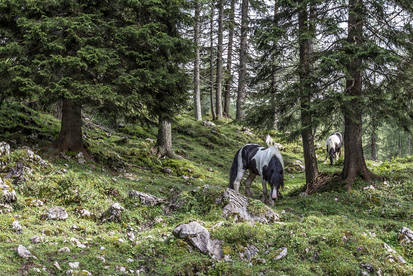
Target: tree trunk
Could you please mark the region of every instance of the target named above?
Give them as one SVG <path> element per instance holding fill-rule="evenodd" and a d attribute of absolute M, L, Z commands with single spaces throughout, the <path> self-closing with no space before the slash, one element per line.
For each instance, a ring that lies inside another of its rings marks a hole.
<path fill-rule="evenodd" d="M 221 120 L 223 115 L 222 106 L 222 86 L 223 68 L 222 64 L 223 44 L 223 25 L 224 7 L 223 0 L 219 0 L 218 3 L 218 34 L 217 57 L 217 61 L 216 84 L 216 118 L 217 120 Z"/>
<path fill-rule="evenodd" d="M 240 54 L 240 67 L 239 76 L 238 91 L 236 107 L 236 120 L 241 121 L 244 116 L 244 110 L 243 112 L 244 105 L 246 85 L 246 75 L 247 53 L 247 46 L 248 24 L 248 10 L 249 0 L 242 0 L 241 15 L 241 31 Z"/>
<path fill-rule="evenodd" d="M 371 142 L 371 160 L 377 160 L 377 147 L 376 140 L 377 135 L 376 130 L 377 132 L 377 127 L 375 123 L 373 122 L 372 121 L 373 126 L 372 124 Z M 375 118 L 371 118 L 374 120 L 375 120 Z"/>
<path fill-rule="evenodd" d="M 216 118 L 215 110 L 214 105 L 214 100 L 213 96 L 214 90 L 214 72 L 213 68 L 214 58 L 213 38 L 214 30 L 213 26 L 214 20 L 214 5 L 212 2 L 211 6 L 210 23 L 210 98 L 211 114 L 212 120 L 215 120 Z"/>
<path fill-rule="evenodd" d="M 350 57 L 349 61 L 346 67 L 348 74 L 346 78 L 346 88 L 344 93 L 346 97 L 351 97 L 351 100 L 344 102 L 343 107 L 345 125 L 344 138 L 345 155 L 342 176 L 344 180 L 345 178 L 347 191 L 351 189 L 356 177 L 360 175 L 368 181 L 374 176 L 368 169 L 365 162 L 362 145 L 362 118 L 363 108 L 361 100 L 362 96 L 362 79 L 361 72 L 362 60 L 358 55 L 362 43 L 363 27 L 363 0 L 349 0 L 348 31 L 348 36 L 347 40 L 352 48 L 349 53 Z"/>
<path fill-rule="evenodd" d="M 176 158 L 176 156 L 172 149 L 172 142 L 171 123 L 170 119 L 166 117 L 161 117 L 160 115 L 159 120 L 158 131 L 157 140 L 155 148 L 156 153 L 159 158 L 162 157 L 166 156 L 172 158 Z"/>
<path fill-rule="evenodd" d="M 310 110 L 312 90 L 311 70 L 312 64 L 312 41 L 314 34 L 314 9 L 310 7 L 310 19 L 307 10 L 307 3 L 301 7 L 299 14 L 299 51 L 300 63 L 299 67 L 301 94 L 300 98 L 301 116 L 301 133 L 303 145 L 305 165 L 306 183 L 307 187 L 306 192 L 313 191 L 316 184 L 318 173 L 317 159 L 315 153 L 313 130 L 312 114 Z"/>
<path fill-rule="evenodd" d="M 199 0 L 196 0 L 195 5 L 195 19 L 194 30 L 195 52 L 194 75 L 194 102 L 195 118 L 198 122 L 202 120 L 201 106 L 200 83 L 199 65 L 200 63 L 199 40 L 199 34 L 200 30 L 199 23 L 200 13 L 200 9 Z"/>
<path fill-rule="evenodd" d="M 230 117 L 230 108 L 231 86 L 233 78 L 231 70 L 232 68 L 233 43 L 234 32 L 235 18 L 235 0 L 231 0 L 231 4 L 229 20 L 228 41 L 227 62 L 227 76 L 225 84 L 224 105 L 224 116 L 228 118 Z"/>
<path fill-rule="evenodd" d="M 272 109 L 274 113 L 273 116 L 273 129 L 277 129 L 278 118 L 277 113 L 277 76 L 276 72 L 277 68 L 276 63 L 276 57 L 274 56 L 273 55 L 272 66 L 271 91 L 272 91 L 271 103 Z M 278 5 L 278 0 L 276 0 L 274 4 L 273 17 L 273 23 L 276 28 L 278 25 L 278 21 L 277 16 L 278 8 L 277 3 Z M 274 49 L 277 45 L 277 39 L 274 39 L 273 44 Z"/>
<path fill-rule="evenodd" d="M 84 145 L 83 147 L 82 132 L 81 104 L 67 99 L 62 100 L 61 130 L 58 137 L 54 144 L 54 145 L 58 151 L 63 152 L 69 151 L 74 152 L 85 152 Z"/>

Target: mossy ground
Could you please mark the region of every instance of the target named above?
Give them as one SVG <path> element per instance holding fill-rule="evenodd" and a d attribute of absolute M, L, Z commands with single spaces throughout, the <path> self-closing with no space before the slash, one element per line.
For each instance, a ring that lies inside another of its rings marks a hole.
<path fill-rule="evenodd" d="M 115 131 L 91 121 L 84 126 L 86 143 L 94 160 L 81 164 L 68 152 L 69 159 L 50 155 L 44 148 L 58 133 L 58 121 L 49 115 L 26 109 L 14 113 L 13 121 L 2 122 L 3 129 L 7 127 L 0 140 L 10 141 L 13 147 L 28 144 L 50 164 L 46 168 L 31 162 L 33 173 L 24 184 L 14 187 L 19 194 L 12 213 L 0 214 L 0 275 L 64 275 L 69 262 L 80 262 L 80 270 L 85 269 L 95 275 L 121 275 L 144 268 L 147 274 L 176 275 L 258 275 L 261 271 L 265 275 L 360 275 L 363 269 L 362 264 L 369 264 L 374 270 L 390 275 L 412 275 L 413 255 L 412 246 L 400 245 L 397 232 L 403 227 L 413 228 L 413 158 L 398 159 L 382 163 L 368 162 L 368 166 L 376 173 L 386 177 L 386 181 L 374 182 L 374 190 L 363 190 L 368 184 L 358 179 L 351 192 L 339 190 L 301 197 L 297 193 L 305 182 L 304 173 L 287 173 L 283 199 L 272 208 L 281 216 L 281 221 L 269 225 L 232 222 L 221 217 L 222 208 L 214 201 L 227 186 L 229 169 L 235 152 L 245 143 L 263 143 L 264 135 L 252 136 L 243 133 L 238 125 L 225 121 L 214 127 L 206 127 L 187 116 L 179 117 L 173 129 L 175 150 L 184 160 L 157 159 L 151 154 L 152 140 L 156 135 L 156 128 L 127 125 Z M 222 240 L 224 253 L 231 256 L 232 262 L 217 262 L 195 250 L 184 241 L 175 238 L 171 231 L 178 225 L 193 220 L 201 221 L 214 238 Z M 161 206 L 144 206 L 128 198 L 127 193 L 132 189 L 153 194 L 177 203 L 166 215 Z M 121 222 L 100 223 L 99 216 L 113 202 L 119 202 L 126 210 Z M 56 205 L 65 207 L 70 217 L 65 221 L 50 221 L 42 218 L 48 208 Z M 286 162 L 303 158 L 299 143 L 282 143 L 287 147 L 283 153 Z M 406 265 L 386 260 L 388 254 L 383 247 L 383 242 L 387 243 L 408 261 Z M 249 262 L 241 259 L 240 254 L 249 243 L 260 249 L 258 255 Z M 318 151 L 320 171 L 332 174 L 341 170 L 340 163 L 331 167 L 322 163 L 324 156 L 322 150 Z M 15 251 L 19 244 L 28 246 L 37 259 L 22 260 Z M 24 157 L 24 152 L 15 149 L 9 157 L 3 159 L 9 168 Z M 258 178 L 251 187 L 255 198 L 260 198 L 261 185 Z M 24 228 L 21 234 L 13 232 L 11 225 L 16 218 Z M 288 247 L 287 257 L 275 261 L 278 248 Z M 84 207 L 94 214 L 89 218 L 82 218 L 79 212 Z M 252 200 L 251 210 L 259 212 L 262 206 L 260 202 Z M 31 244 L 30 237 L 45 236 L 41 244 Z M 129 242 L 127 234 L 133 228 L 137 242 Z M 87 248 L 80 248 L 69 240 L 77 238 Z M 45 205 L 37 207 L 30 204 L 36 199 L 42 200 Z M 57 253 L 61 247 L 70 247 L 70 253 Z M 10 113 L 2 110 L 2 121 Z M 60 265 L 61 271 L 52 264 L 57 261 Z M 35 272 L 33 268 L 41 268 L 41 273 Z M 126 272 L 121 272 L 121 267 L 126 268 Z M 28 122 L 17 123 L 24 119 Z M 104 256 L 104 263 L 99 256 Z"/>

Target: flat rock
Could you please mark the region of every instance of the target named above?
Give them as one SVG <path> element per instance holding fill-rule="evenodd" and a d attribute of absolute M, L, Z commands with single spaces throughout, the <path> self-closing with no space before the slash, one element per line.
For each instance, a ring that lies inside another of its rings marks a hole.
<path fill-rule="evenodd" d="M 141 192 L 135 190 L 131 190 L 128 195 L 129 195 L 130 198 L 139 198 L 139 199 L 142 204 L 147 205 L 154 206 L 162 203 L 166 201 L 162 198 L 157 197 L 153 195 Z"/>
<path fill-rule="evenodd" d="M 217 240 L 212 240 L 209 233 L 207 229 L 202 226 L 197 222 L 194 221 L 187 224 L 182 224 L 176 227 L 173 231 L 173 233 L 176 237 L 184 239 L 188 241 L 196 248 L 204 254 L 208 254 L 215 259 L 220 260 L 223 258 L 223 253 L 221 245 L 221 241 Z"/>
<path fill-rule="evenodd" d="M 265 211 L 261 214 L 257 216 L 253 215 L 248 212 L 248 208 L 249 202 L 247 197 L 239 193 L 232 189 L 227 188 L 223 194 L 218 200 L 218 202 L 222 202 L 226 203 L 223 209 L 223 216 L 226 217 L 232 216 L 238 221 L 248 221 L 266 223 L 274 222 L 279 220 L 279 215 L 274 212 L 271 208 L 265 206 Z"/>
<path fill-rule="evenodd" d="M 102 214 L 101 219 L 102 222 L 112 221 L 116 221 L 120 222 L 122 214 L 125 209 L 118 203 L 114 203 Z"/>
<path fill-rule="evenodd" d="M 47 219 L 52 220 L 65 220 L 68 218 L 68 214 L 64 208 L 59 206 L 54 206 L 49 209 L 46 214 Z"/>

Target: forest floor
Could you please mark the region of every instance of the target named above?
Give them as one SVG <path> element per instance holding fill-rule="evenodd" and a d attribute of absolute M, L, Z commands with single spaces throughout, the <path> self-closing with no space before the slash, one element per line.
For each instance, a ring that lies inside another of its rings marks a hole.
<path fill-rule="evenodd" d="M 304 173 L 297 168 L 297 160 L 303 160 L 300 142 L 287 142 L 274 132 L 272 137 L 284 147 L 282 151 L 287 170 L 283 197 L 272 208 L 279 216 L 279 220 L 268 223 L 235 221 L 233 217 L 223 218 L 223 206 L 216 201 L 228 186 L 228 174 L 235 152 L 245 143 L 263 143 L 264 135 L 256 135 L 231 122 L 223 122 L 209 128 L 185 115 L 179 117 L 173 128 L 174 149 L 184 160 L 156 159 L 151 153 L 156 134 L 156 128 L 126 125 L 115 130 L 101 124 L 92 116 L 84 118 L 84 138 L 93 160 L 83 160 L 70 152 L 60 156 L 52 155 L 46 148 L 58 133 L 59 121 L 52 116 L 15 104 L 4 107 L 0 112 L 0 141 L 7 141 L 12 147 L 10 154 L 0 156 L 0 176 L 11 192 L 16 190 L 17 200 L 9 205 L 0 203 L 0 275 L 235 275 L 413 275 L 413 241 L 398 233 L 404 227 L 413 228 L 413 156 L 385 162 L 368 162 L 368 167 L 374 172 L 384 177 L 384 181 L 369 183 L 357 180 L 351 192 L 341 189 L 305 196 L 299 194 L 305 182 Z M 197 221 L 208 230 L 212 238 L 220 240 L 225 259 L 218 261 L 199 251 L 187 242 L 174 236 L 172 232 L 179 224 Z M 165 199 L 164 203 L 152 206 L 143 204 L 128 195 L 132 189 Z M 118 221 L 102 221 L 102 214 L 114 203 L 119 203 L 124 209 Z M 332 175 L 341 171 L 342 160 L 332 166 L 323 164 L 323 148 L 318 151 L 320 171 Z M 69 216 L 63 220 L 46 219 L 48 210 L 55 206 L 62 206 Z M 261 183 L 257 178 L 251 187 L 255 199 L 249 199 L 250 205 L 260 207 Z M 21 258 L 16 250 L 22 244 L 35 257 Z M 279 256 L 282 248 L 288 248 L 285 257 Z M 27 146 L 39 156 L 33 155 L 23 146 Z"/>

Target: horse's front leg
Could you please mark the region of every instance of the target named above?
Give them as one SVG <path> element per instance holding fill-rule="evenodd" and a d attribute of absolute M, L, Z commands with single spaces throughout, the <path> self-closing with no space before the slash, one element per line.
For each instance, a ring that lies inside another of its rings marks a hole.
<path fill-rule="evenodd" d="M 270 205 L 274 205 L 274 201 L 272 200 L 271 195 L 268 195 L 267 186 L 266 180 L 262 179 L 262 183 L 263 193 L 262 200 L 264 203 L 268 203 Z"/>
<path fill-rule="evenodd" d="M 252 194 L 250 190 L 251 184 L 254 180 L 256 176 L 253 172 L 250 171 L 250 173 L 245 183 L 246 187 L 246 193 L 248 197 L 252 197 Z"/>

